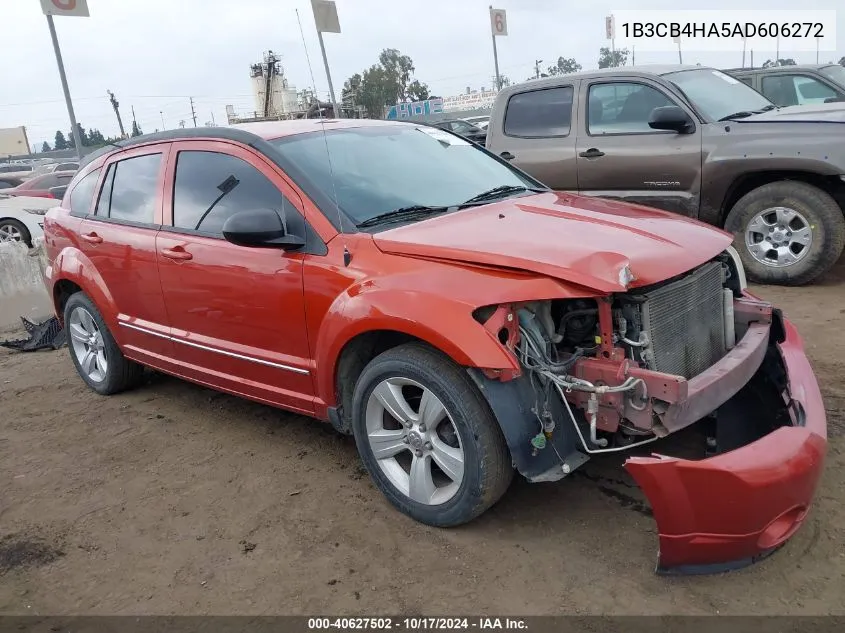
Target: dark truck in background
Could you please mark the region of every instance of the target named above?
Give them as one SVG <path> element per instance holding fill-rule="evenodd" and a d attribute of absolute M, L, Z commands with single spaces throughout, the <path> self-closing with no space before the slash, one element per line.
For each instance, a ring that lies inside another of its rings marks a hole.
<path fill-rule="evenodd" d="M 713 68 L 680 65 L 605 69 L 535 80 L 506 88 L 497 95 L 487 133 L 487 149 L 555 189 L 613 198 L 672 211 L 716 225 L 732 233 L 749 277 L 756 282 L 797 285 L 811 282 L 837 262 L 845 244 L 845 105 L 838 103 L 780 108 L 736 78 Z"/>
<path fill-rule="evenodd" d="M 845 67 L 838 64 L 817 64 L 813 65 L 799 65 L 777 66 L 765 68 L 750 68 L 730 69 L 723 71 L 742 81 L 762 94 L 778 106 L 807 105 L 845 101 Z"/>

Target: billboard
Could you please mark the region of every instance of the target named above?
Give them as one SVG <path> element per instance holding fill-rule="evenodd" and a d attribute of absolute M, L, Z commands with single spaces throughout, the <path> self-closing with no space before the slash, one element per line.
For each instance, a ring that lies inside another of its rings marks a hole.
<path fill-rule="evenodd" d="M 407 103 L 401 103 L 388 108 L 385 118 L 389 120 L 401 119 L 419 116 L 426 116 L 443 112 L 443 99 L 439 98 Z"/>
<path fill-rule="evenodd" d="M 25 126 L 11 128 L 0 128 L 0 157 L 4 157 L 30 154 L 30 149 L 26 133 Z"/>

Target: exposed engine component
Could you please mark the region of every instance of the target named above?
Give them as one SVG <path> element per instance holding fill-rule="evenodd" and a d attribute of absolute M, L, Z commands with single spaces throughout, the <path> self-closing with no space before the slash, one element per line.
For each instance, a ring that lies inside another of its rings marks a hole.
<path fill-rule="evenodd" d="M 538 306 L 544 302 L 538 302 L 518 311 L 520 338 L 517 348 L 520 362 L 530 373 L 533 388 L 537 397 L 533 410 L 540 423 L 540 432 L 532 440 L 533 451 L 540 450 L 546 446 L 545 438 L 550 436 L 554 429 L 554 423 L 551 419 L 549 402 L 550 389 L 554 388 L 566 406 L 576 430 L 587 452 L 601 452 L 608 444 L 607 439 L 598 437 L 598 427 L 599 397 L 606 394 L 622 394 L 634 392 L 639 389 L 639 396 L 647 401 L 647 386 L 641 378 L 629 377 L 617 386 L 598 385 L 570 374 L 572 368 L 580 358 L 594 351 L 595 347 L 585 348 L 579 347 L 569 351 L 559 350 L 553 343 L 555 333 L 553 328 L 549 328 L 543 316 L 550 316 L 552 310 Z M 591 444 L 600 449 L 590 449 L 567 400 L 567 394 L 573 391 L 583 392 L 589 394 L 586 410 Z M 577 308 L 581 313 L 576 318 L 589 317 L 587 308 Z M 557 342 L 563 341 L 565 337 L 557 336 Z M 564 317 L 576 311 L 572 310 L 564 313 Z M 645 443 L 657 438 L 650 438 L 640 443 Z"/>
<path fill-rule="evenodd" d="M 529 375 L 536 397 L 534 411 L 540 426 L 532 442 L 533 451 L 543 450 L 554 429 L 549 400 L 555 394 L 561 398 L 587 453 L 622 450 L 650 442 L 667 433 L 661 419 L 669 404 L 684 396 L 687 381 L 712 366 L 736 344 L 733 282 L 736 276 L 724 258 L 717 258 L 677 278 L 603 299 L 585 299 L 538 301 L 516 306 L 518 329 L 515 351 L 522 366 Z M 653 371 L 665 375 L 655 379 Z"/>

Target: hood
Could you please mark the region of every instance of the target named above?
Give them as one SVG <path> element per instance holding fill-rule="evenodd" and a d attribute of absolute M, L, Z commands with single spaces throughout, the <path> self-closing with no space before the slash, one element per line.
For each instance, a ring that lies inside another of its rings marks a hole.
<path fill-rule="evenodd" d="M 840 102 L 811 105 L 799 105 L 782 107 L 739 120 L 735 122 L 786 122 L 791 123 L 822 122 L 845 123 L 845 103 Z"/>
<path fill-rule="evenodd" d="M 479 207 L 474 207 L 375 234 L 373 238 L 379 249 L 387 253 L 522 270 L 563 280 L 607 293 L 655 283 L 688 271 L 724 251 L 733 242 L 730 234 L 685 217 L 641 206 L 566 193 L 551 192 L 510 199 Z"/>

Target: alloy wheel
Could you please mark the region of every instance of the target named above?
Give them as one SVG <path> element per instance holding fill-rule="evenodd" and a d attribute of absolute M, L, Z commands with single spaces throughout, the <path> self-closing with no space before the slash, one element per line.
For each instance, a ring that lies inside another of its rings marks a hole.
<path fill-rule="evenodd" d="M 23 238 L 21 233 L 15 226 L 8 224 L 2 224 L 0 227 L 0 243 L 21 242 Z"/>
<path fill-rule="evenodd" d="M 71 312 L 68 324 L 68 331 L 70 339 L 71 347 L 81 370 L 89 379 L 95 382 L 101 382 L 105 379 L 108 369 L 108 362 L 106 357 L 102 333 L 92 315 L 83 307 L 77 306 Z"/>
<path fill-rule="evenodd" d="M 809 251 L 812 243 L 812 229 L 809 222 L 802 214 L 791 208 L 779 206 L 766 209 L 756 214 L 748 224 L 745 233 L 745 241 L 748 251 L 755 260 L 767 266 L 780 268 L 792 265 L 804 258 Z"/>
<path fill-rule="evenodd" d="M 369 397 L 366 410 L 366 427 L 369 446 L 380 468 L 392 485 L 415 502 L 426 505 L 440 505 L 452 498 L 459 490 L 464 477 L 465 456 L 458 431 L 452 418 L 442 402 L 430 389 L 411 379 L 397 376 L 385 379 L 376 386 Z"/>

